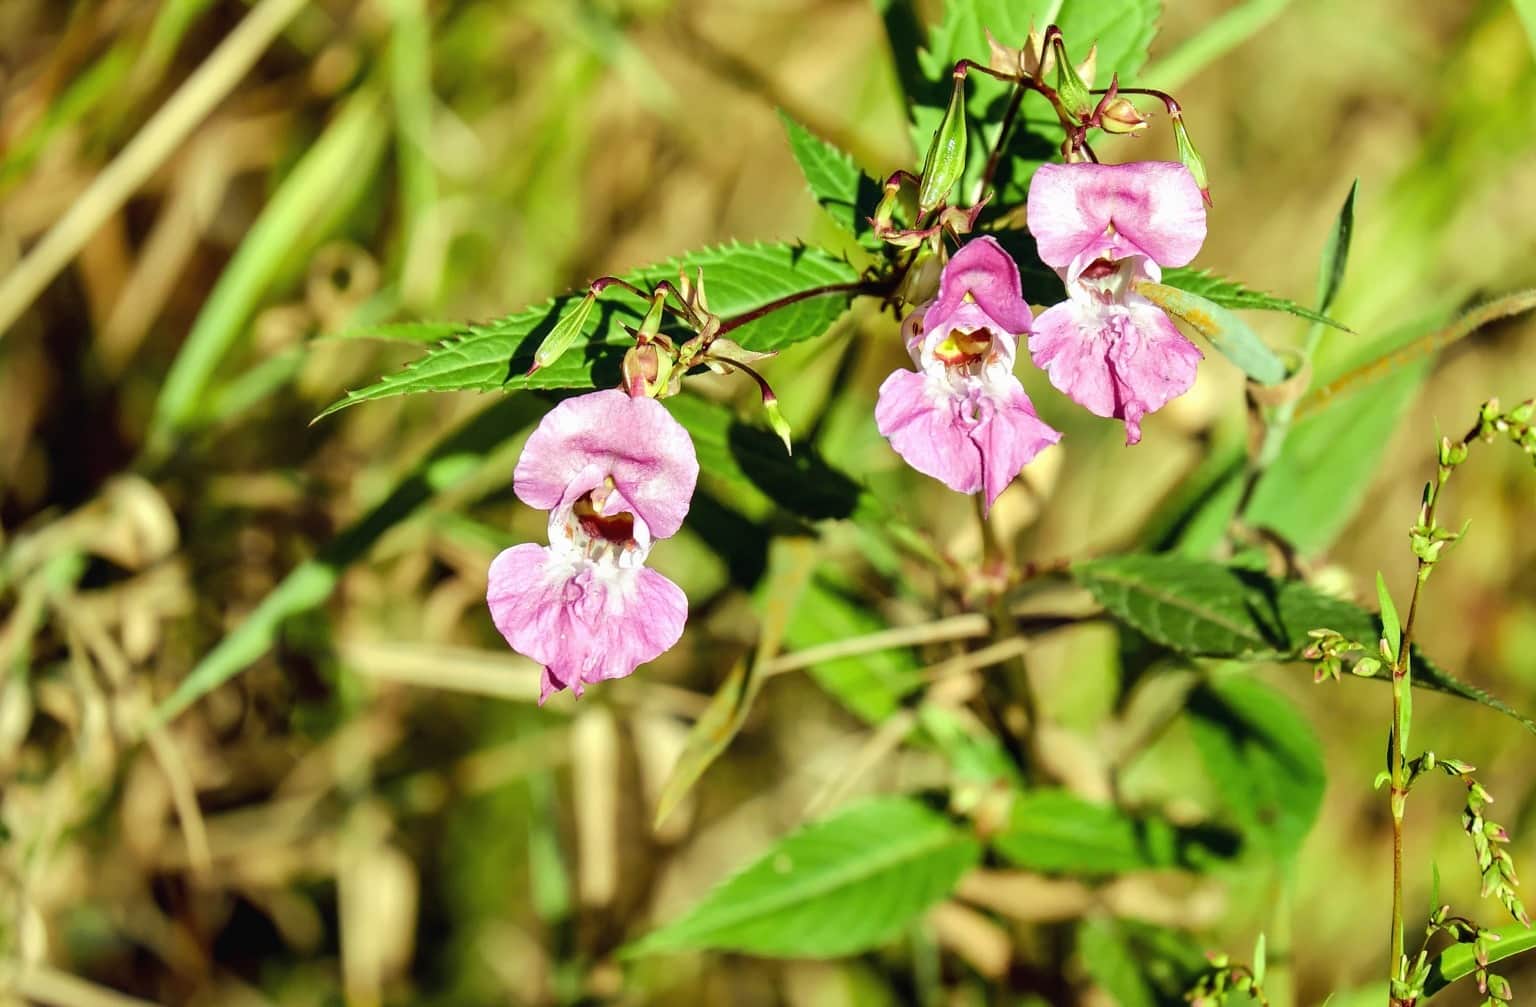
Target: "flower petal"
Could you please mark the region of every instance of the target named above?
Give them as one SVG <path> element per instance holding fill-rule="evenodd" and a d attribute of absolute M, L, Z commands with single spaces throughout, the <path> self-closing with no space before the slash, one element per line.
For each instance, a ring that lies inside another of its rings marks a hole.
<path fill-rule="evenodd" d="M 487 600 L 495 625 L 513 649 L 544 665 L 540 704 L 552 693 L 568 687 L 579 697 L 585 684 L 628 676 L 639 665 L 654 659 L 679 641 L 686 621 L 688 604 L 683 591 L 662 575 L 646 568 L 622 568 L 591 562 L 528 543 L 507 549 L 494 559 L 488 575 Z"/>
<path fill-rule="evenodd" d="M 1137 162 L 1115 165 L 1087 163 L 1042 165 L 1032 177 L 1027 205 L 1027 222 L 1043 261 L 1060 270 L 1080 260 L 1077 270 L 1095 258 L 1121 259 L 1143 254 L 1162 266 L 1182 266 L 1191 261 L 1203 243 L 1206 232 L 1205 207 L 1198 187 L 1188 169 L 1176 162 Z"/>
<path fill-rule="evenodd" d="M 942 378 L 904 369 L 893 372 L 879 388 L 875 416 L 878 429 L 889 441 L 893 449 L 915 470 L 939 480 L 958 493 L 974 493 L 982 487 L 982 463 L 979 449 L 969 436 L 969 425 L 963 419 L 964 399 L 954 395 Z"/>
<path fill-rule="evenodd" d="M 689 435 L 660 402 L 647 398 L 635 398 L 612 388 L 568 399 L 553 407 L 530 437 L 515 469 L 514 489 L 518 497 L 531 506 L 551 510 L 571 503 L 609 477 L 656 539 L 675 535 L 687 513 L 698 475 L 697 457 Z"/>
<path fill-rule="evenodd" d="M 1062 435 L 1037 417 L 1033 406 L 1018 379 L 1010 373 L 994 383 L 992 394 L 981 398 L 978 409 L 980 421 L 970 435 L 981 454 L 986 509 L 990 509 L 997 497 L 1041 450 L 1058 442 Z"/>
<path fill-rule="evenodd" d="M 982 236 L 969 241 L 952 256 L 941 274 L 938 295 L 926 310 L 924 333 L 935 334 L 940 342 L 955 328 L 976 329 L 985 324 L 997 333 L 1005 333 L 1015 338 L 1029 330 L 1032 315 L 1023 297 L 1019 271 L 1016 263 L 992 236 Z M 963 307 L 972 309 L 968 315 L 956 315 Z"/>
<path fill-rule="evenodd" d="M 1053 386 L 1097 415 L 1122 419 L 1126 424 L 1127 445 L 1140 442 L 1140 420 L 1192 386 L 1202 354 L 1198 348 L 1180 333 L 1162 310 L 1139 299 L 1127 305 L 1091 306 L 1068 300 L 1041 313 L 1028 344 L 1036 365 L 1045 370 Z"/>

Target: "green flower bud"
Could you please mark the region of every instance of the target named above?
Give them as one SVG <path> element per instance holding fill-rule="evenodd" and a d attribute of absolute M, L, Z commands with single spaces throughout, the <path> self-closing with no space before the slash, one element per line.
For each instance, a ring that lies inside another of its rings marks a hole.
<path fill-rule="evenodd" d="M 967 132 L 965 109 L 965 76 L 958 72 L 954 79 L 954 88 L 950 102 L 925 158 L 918 198 L 919 213 L 926 213 L 945 202 L 954 186 L 962 177 L 966 164 Z"/>
<path fill-rule="evenodd" d="M 1143 116 L 1132 102 L 1124 97 L 1117 97 L 1105 105 L 1099 115 L 1099 125 L 1109 134 L 1134 135 L 1145 129 L 1149 121 L 1147 117 Z"/>

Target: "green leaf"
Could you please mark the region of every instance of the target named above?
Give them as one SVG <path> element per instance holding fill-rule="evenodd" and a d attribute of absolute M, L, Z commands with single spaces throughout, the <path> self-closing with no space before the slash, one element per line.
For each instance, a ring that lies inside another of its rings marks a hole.
<path fill-rule="evenodd" d="M 774 957 L 828 958 L 858 953 L 890 942 L 918 915 L 951 892 L 961 875 L 978 861 L 981 849 L 976 840 L 939 814 L 908 797 L 885 797 L 863 802 L 800 829 L 779 841 L 754 863 L 720 885 L 681 918 L 648 935 L 622 952 L 626 956 L 692 949 L 720 949 Z"/>
<path fill-rule="evenodd" d="M 328 406 L 322 417 L 357 403 L 401 394 L 465 390 L 488 391 L 527 388 L 587 388 L 617 385 L 623 352 L 633 341 L 621 326 L 638 324 L 645 305 L 632 295 L 612 287 L 599 297 L 592 317 L 583 324 L 581 353 L 574 347 L 551 366 L 526 375 L 538 347 L 577 295 L 565 295 L 491 323 L 468 326 L 458 335 L 401 370 Z M 711 308 L 728 320 L 786 296 L 824 286 L 853 283 L 858 276 L 850 264 L 818 249 L 780 243 L 723 246 L 699 251 L 627 274 L 628 281 L 645 287 L 665 279 L 676 282 L 680 269 L 703 269 Z M 798 301 L 732 331 L 731 338 L 750 350 L 769 351 L 822 335 L 845 310 L 853 293 L 842 291 Z"/>
<path fill-rule="evenodd" d="M 1187 709 L 1196 746 L 1224 804 L 1243 831 L 1245 839 L 1280 861 L 1289 861 L 1299 849 L 1320 808 L 1326 780 L 1321 749 L 1308 722 L 1282 694 L 1246 676 L 1234 675 L 1203 684 L 1190 694 Z"/>
<path fill-rule="evenodd" d="M 881 243 L 868 222 L 882 194 L 882 186 L 864 173 L 847 153 L 817 136 L 781 109 L 779 113 L 787 134 L 791 151 L 802 171 L 812 194 L 820 206 L 842 227 L 868 248 L 878 248 Z"/>
<path fill-rule="evenodd" d="M 1136 955 L 1116 921 L 1105 919 L 1091 919 L 1083 923 L 1078 931 L 1077 943 L 1084 967 L 1093 981 L 1107 993 L 1112 1001 L 1122 1007 L 1156 1007 L 1159 1002 L 1156 992 L 1141 971 Z"/>
<path fill-rule="evenodd" d="M 1453 983 L 1472 974 L 1478 968 L 1472 943 L 1457 943 L 1446 948 L 1432 960 L 1430 973 L 1425 986 L 1424 997 L 1429 998 Z M 1536 930 L 1520 924 L 1510 924 L 1503 927 L 1490 929 L 1499 936 L 1497 940 L 1487 942 L 1489 965 L 1536 948 Z"/>
<path fill-rule="evenodd" d="M 672 413 L 690 433 L 705 479 L 722 481 L 799 516 L 814 520 L 836 518 L 879 519 L 885 508 L 869 491 L 843 472 L 830 466 L 811 444 L 796 444 L 791 455 L 774 433 L 741 420 L 731 409 L 686 393 L 665 401 Z"/>
<path fill-rule="evenodd" d="M 1267 971 L 1267 960 L 1266 937 L 1262 930 L 1257 936 L 1253 950 L 1251 968 L 1254 984 L 1262 987 Z"/>
<path fill-rule="evenodd" d="M 985 65 L 990 54 L 985 32 L 989 29 L 1002 45 L 1013 47 L 1023 46 L 1032 25 L 1042 31 L 1049 23 L 1059 24 L 1072 61 L 1080 63 L 1094 44 L 1098 45 L 1096 86 L 1106 85 L 1112 73 L 1118 73 L 1121 85 L 1130 85 L 1144 64 L 1161 9 L 1160 0 L 948 0 L 943 19 L 930 30 L 925 50 L 918 55 L 918 66 L 926 84 L 913 93 L 913 139 L 916 150 L 927 151 L 950 95 L 951 70 L 958 59 L 969 58 Z M 1023 200 L 1033 170 L 1045 160 L 1057 156 L 1062 136 L 1059 124 L 1042 99 L 1027 96 L 995 180 L 1002 205 Z M 969 165 L 960 190 L 960 199 L 969 204 L 1000 126 L 1010 87 L 980 73 L 968 76 L 971 135 Z"/>
<path fill-rule="evenodd" d="M 1393 601 L 1382 574 L 1378 571 L 1376 579 L 1376 590 L 1380 607 L 1383 632 L 1381 637 L 1386 640 L 1391 652 L 1391 659 L 1395 662 L 1398 658 L 1401 645 L 1401 631 L 1399 618 Z"/>
<path fill-rule="evenodd" d="M 910 648 L 899 648 L 822 662 L 807 669 L 818 685 L 860 718 L 871 723 L 882 722 L 899 708 L 902 698 L 924 685 L 920 664 Z M 786 640 L 791 648 L 799 650 L 869 634 L 889 628 L 887 621 L 853 598 L 820 579 L 811 584 L 801 605 L 797 607 L 788 626 Z"/>
<path fill-rule="evenodd" d="M 1197 331 L 1255 382 L 1266 385 L 1278 384 L 1286 378 L 1286 367 L 1279 357 L 1237 315 L 1203 296 L 1165 284 L 1143 281 L 1135 283 L 1135 290 L 1168 312 L 1182 319 Z"/>
<path fill-rule="evenodd" d="M 1339 213 L 1330 241 L 1326 246 L 1320 263 L 1317 301 L 1320 312 L 1326 312 L 1333 302 L 1344 278 L 1354 226 L 1354 207 L 1360 183 L 1357 178 L 1353 183 Z"/>
<path fill-rule="evenodd" d="M 1331 628 L 1349 638 L 1367 643 L 1380 637 L 1383 629 L 1377 617 L 1352 603 L 1322 594 L 1299 581 L 1278 580 L 1256 571 L 1235 568 L 1182 555 L 1126 555 L 1074 564 L 1073 575 L 1115 618 L 1155 642 L 1188 656 L 1260 660 L 1298 660 L 1312 628 Z M 1414 685 L 1471 700 L 1512 717 L 1536 734 L 1536 722 L 1480 689 L 1454 678 L 1414 647 Z M 1383 667 L 1374 677 L 1390 681 L 1390 671 Z"/>
<path fill-rule="evenodd" d="M 1252 290 L 1235 281 L 1220 277 L 1207 270 L 1198 270 L 1185 267 L 1163 270 L 1162 283 L 1199 296 L 1222 307 L 1234 310 L 1262 310 L 1283 312 L 1347 332 L 1354 331 L 1319 312 L 1291 300 L 1274 295 Z M 1344 239 L 1347 248 L 1348 236 L 1346 232 Z M 1339 268 L 1342 275 L 1342 259 Z"/>
<path fill-rule="evenodd" d="M 1376 470 L 1395 429 L 1429 370 L 1432 359 L 1427 357 L 1385 370 L 1387 376 L 1367 389 L 1344 393 L 1317 411 L 1308 413 L 1304 401 L 1279 455 L 1258 481 L 1243 517 L 1251 526 L 1270 528 L 1305 554 L 1319 552 L 1331 545 L 1370 496 L 1355 489 Z M 1389 335 L 1376 347 L 1362 349 L 1358 356 L 1362 364 L 1436 327 L 1431 321 Z"/>
<path fill-rule="evenodd" d="M 1032 870 L 1096 877 L 1152 868 L 1195 867 L 1233 854 L 1237 847 L 1230 833 L 1200 828 L 1179 828 L 1156 816 L 1136 815 L 1112 805 L 1094 803 L 1064 791 L 1038 790 L 1019 794 L 1013 803 L 1008 826 L 991 841 L 999 853 L 1013 863 Z"/>
<path fill-rule="evenodd" d="M 1536 0 L 1512 0 L 1514 8 L 1524 28 L 1529 42 L 1536 53 Z"/>

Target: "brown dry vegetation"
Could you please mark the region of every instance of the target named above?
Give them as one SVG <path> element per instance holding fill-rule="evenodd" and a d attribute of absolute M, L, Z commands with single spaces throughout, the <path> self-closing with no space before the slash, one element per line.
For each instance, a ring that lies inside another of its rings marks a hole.
<path fill-rule="evenodd" d="M 747 595 L 701 537 L 688 531 L 654 558 L 696 601 L 687 643 L 631 680 L 537 710 L 535 669 L 503 647 L 483 609 L 485 567 L 498 547 L 543 533 L 509 493 L 517 427 L 483 461 L 441 460 L 428 503 L 344 564 L 302 566 L 377 504 L 451 428 L 488 403 L 470 395 L 379 401 L 308 426 L 341 391 L 397 366 L 416 351 L 338 335 L 386 318 L 490 318 L 576 284 L 711 242 L 834 235 L 804 191 L 773 110 L 785 108 L 881 174 L 912 159 L 880 17 L 866 0 L 524 0 L 520 3 L 320 0 L 303 4 L 224 86 L 193 76 L 238 25 L 274 0 L 6 0 L 0 17 L 0 278 L 12 272 L 178 93 L 204 87 L 210 110 L 148 161 L 122 201 L 79 223 L 76 246 L 36 295 L 0 306 L 0 762 L 0 996 L 54 1005 L 416 1003 L 885 1003 L 916 997 L 911 963 L 892 954 L 846 963 L 778 963 L 716 956 L 615 964 L 615 947 L 677 910 L 797 822 L 853 794 L 924 785 L 944 770 L 891 726 L 869 731 L 798 671 L 770 679 L 743 733 L 675 815 L 653 830 L 653 805 L 691 721 L 757 630 Z M 1178 81 L 1158 80 L 1159 63 L 1225 4 L 1171 2 L 1145 79 L 1177 90 L 1206 156 L 1217 202 L 1201 264 L 1302 301 L 1311 295 L 1318 253 L 1351 178 L 1362 178 L 1356 251 L 1339 315 L 1362 335 L 1330 339 L 1331 360 L 1350 359 L 1395 327 L 1536 282 L 1536 140 L 1530 46 L 1505 4 L 1297 0 L 1242 46 Z M 1385 954 L 1389 844 L 1384 800 L 1368 786 L 1380 763 L 1388 690 L 1353 681 L 1316 688 L 1294 667 L 1266 673 L 1298 699 L 1328 752 L 1329 796 L 1286 899 L 1293 929 L 1275 934 L 1273 877 L 1260 868 L 1212 878 L 1130 877 L 1105 888 L 1014 873 L 972 878 L 929 921 L 945 966 L 927 980 L 957 1003 L 987 1003 L 980 980 L 1005 978 L 1060 1000 L 1095 995 L 1043 925 L 1109 909 L 1199 928 L 1214 946 L 1246 947 L 1260 928 L 1291 955 L 1283 981 L 1308 1002 L 1378 977 Z M 1242 438 L 1241 384 L 1214 361 L 1193 393 L 1148 424 L 1147 444 L 1129 453 L 1105 427 L 1068 419 L 1074 438 L 1005 497 L 1000 522 L 1014 548 L 1033 560 L 1086 556 L 1124 544 L 1213 445 Z M 1487 452 L 1458 476 L 1449 522 L 1473 528 L 1437 575 L 1419 637 L 1444 665 L 1526 709 L 1536 708 L 1536 484 L 1516 454 Z M 1378 567 L 1397 585 L 1412 577 L 1406 537 L 1438 429 L 1462 430 L 1485 398 L 1536 394 L 1536 327 L 1520 320 L 1491 326 L 1440 355 L 1376 471 L 1339 469 L 1338 501 L 1356 515 L 1312 568 L 1366 598 Z M 866 418 L 878 378 L 901 359 L 890 320 L 862 311 L 770 367 L 791 422 L 848 431 L 827 453 L 860 474 L 896 465 Z M 1122 736 L 1113 633 L 1093 623 L 1028 642 L 1052 763 L 1081 792 L 1104 793 Z M 1430 696 L 1417 706 L 1423 743 L 1481 766 L 1524 864 L 1536 864 L 1536 740 L 1485 710 Z M 165 723 L 150 712 L 297 567 L 307 596 L 271 639 L 254 640 L 249 669 Z M 1449 789 L 1417 799 L 1409 853 L 1469 900 L 1477 885 Z M 1189 741 L 1173 731 L 1125 767 L 1116 785 L 1200 812 Z M 961 554 L 978 548 L 964 505 L 914 479 L 941 544 Z M 878 586 L 855 535 L 832 530 L 800 562 L 831 564 L 862 589 Z M 212 356 L 182 387 L 166 383 L 174 359 L 194 342 Z M 875 628 L 931 618 L 902 597 L 878 607 Z M 1287 342 L 1297 326 L 1280 316 L 1259 319 L 1264 335 Z M 1418 872 L 1408 904 L 1428 902 L 1428 871 Z"/>

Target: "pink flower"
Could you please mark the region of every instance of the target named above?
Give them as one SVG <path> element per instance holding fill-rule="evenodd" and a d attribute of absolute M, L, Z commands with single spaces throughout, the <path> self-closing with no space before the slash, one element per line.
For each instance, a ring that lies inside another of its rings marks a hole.
<path fill-rule="evenodd" d="M 1124 420 L 1128 445 L 1140 442 L 1140 419 L 1189 389 L 1202 352 L 1176 329 L 1165 312 L 1133 289 L 1138 280 L 1160 281 L 1162 268 L 1186 265 L 1200 249 L 1206 233 L 1205 207 L 1197 184 L 1186 167 L 1173 162 L 1141 162 L 1117 165 L 1083 163 L 1041 166 L 1032 178 L 1027 207 L 1028 225 L 1043 261 L 1057 270 L 1066 284 L 1069 299 L 1046 310 L 1036 321 L 1028 346 L 1035 363 L 1046 371 L 1053 385 L 1097 415 Z"/>
<path fill-rule="evenodd" d="M 1018 338 L 1030 330 L 1031 313 L 1022 296 L 1018 267 L 994 238 L 984 236 L 968 242 L 951 258 L 941 274 L 937 297 L 904 320 L 903 334 L 918 370 L 895 370 L 881 386 L 875 412 L 877 427 L 910 466 L 961 493 L 984 491 L 987 508 L 1038 452 L 1059 440 L 1060 434 L 1040 420 L 1013 371 Z"/>
<path fill-rule="evenodd" d="M 495 625 L 513 649 L 544 665 L 539 703 L 568 686 L 579 698 L 586 684 L 627 676 L 674 645 L 681 636 L 689 605 L 680 587 L 643 565 L 654 540 L 676 534 L 687 512 L 700 468 L 688 433 L 659 402 L 607 389 L 567 400 L 552 409 L 530 437 L 514 473 L 514 491 L 526 504 L 549 510 L 549 548 L 525 543 L 500 552 L 489 569 L 487 600 Z"/>

